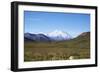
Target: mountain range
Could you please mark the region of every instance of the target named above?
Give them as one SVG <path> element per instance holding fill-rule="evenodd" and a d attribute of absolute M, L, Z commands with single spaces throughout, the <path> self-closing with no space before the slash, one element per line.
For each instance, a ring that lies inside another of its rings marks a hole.
<path fill-rule="evenodd" d="M 50 42 L 51 40 L 49 37 L 43 34 L 37 34 L 25 33 L 24 36 L 24 40 L 27 41 L 31 41 L 44 42 Z"/>
<path fill-rule="evenodd" d="M 41 42 L 45 42 L 58 41 L 64 41 L 73 39 L 71 35 L 68 33 L 62 31 L 56 30 L 47 34 L 39 33 L 39 34 L 25 33 L 24 34 L 24 41 L 30 41 Z M 82 33 L 75 38 L 85 36 L 90 33 L 88 32 L 84 32 Z"/>

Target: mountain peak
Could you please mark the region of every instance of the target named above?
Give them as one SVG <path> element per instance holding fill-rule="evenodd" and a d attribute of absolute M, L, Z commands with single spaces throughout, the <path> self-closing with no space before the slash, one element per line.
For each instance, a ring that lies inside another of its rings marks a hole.
<path fill-rule="evenodd" d="M 71 39 L 71 37 L 68 33 L 58 30 L 54 30 L 54 31 L 47 34 L 49 37 L 55 40 L 59 40 L 58 41 L 62 40 L 66 40 Z"/>
<path fill-rule="evenodd" d="M 58 33 L 58 32 L 62 33 L 62 31 L 60 30 L 56 30 L 58 29 L 54 30 L 53 32 Z"/>
<path fill-rule="evenodd" d="M 54 30 L 53 32 L 48 33 L 49 37 L 50 35 L 53 36 L 62 35 L 66 35 L 66 33 L 62 31 L 58 30 Z"/>
<path fill-rule="evenodd" d="M 26 38 L 37 41 L 61 41 L 68 40 L 72 38 L 68 33 L 58 30 L 54 30 L 54 31 L 47 34 L 42 33 L 44 34 L 40 33 L 36 34 L 29 33 L 25 33 L 24 36 Z"/>

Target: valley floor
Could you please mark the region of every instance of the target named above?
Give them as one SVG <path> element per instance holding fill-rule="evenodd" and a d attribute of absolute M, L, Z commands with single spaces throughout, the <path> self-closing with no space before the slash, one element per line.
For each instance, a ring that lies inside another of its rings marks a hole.
<path fill-rule="evenodd" d="M 30 61 L 41 61 L 56 60 L 62 60 L 77 59 L 85 59 L 90 58 L 90 48 L 85 46 L 86 45 L 80 46 L 82 44 L 76 45 L 74 44 L 76 43 L 71 43 L 64 41 L 62 42 L 47 42 L 43 43 L 39 42 L 25 42 L 24 47 L 24 60 L 25 62 Z M 74 58 L 69 58 L 72 57 Z"/>

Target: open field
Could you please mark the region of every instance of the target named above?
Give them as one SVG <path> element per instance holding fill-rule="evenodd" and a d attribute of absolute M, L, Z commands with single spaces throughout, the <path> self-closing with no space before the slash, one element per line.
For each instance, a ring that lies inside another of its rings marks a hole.
<path fill-rule="evenodd" d="M 88 38 L 87 38 L 84 40 L 85 39 L 81 40 L 78 39 L 68 41 L 54 42 L 25 42 L 24 45 L 24 61 L 39 61 L 54 60 L 67 60 L 71 59 L 68 57 L 73 56 L 73 59 L 85 59 L 90 58 L 90 43 Z M 77 43 L 76 41 L 77 40 Z"/>

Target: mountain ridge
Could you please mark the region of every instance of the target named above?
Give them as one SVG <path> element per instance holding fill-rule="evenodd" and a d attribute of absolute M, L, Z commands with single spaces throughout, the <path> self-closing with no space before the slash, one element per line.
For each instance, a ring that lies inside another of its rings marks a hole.
<path fill-rule="evenodd" d="M 82 32 L 81 34 L 74 38 L 71 37 L 69 33 L 68 35 L 68 33 L 56 30 L 57 31 L 54 31 L 50 33 L 46 34 L 40 33 L 36 34 L 28 33 L 24 33 L 24 40 L 27 41 L 32 41 L 41 42 L 45 42 L 58 41 L 63 41 L 70 40 L 74 39 L 75 41 L 75 39 L 89 35 L 90 35 L 90 32 Z"/>
<path fill-rule="evenodd" d="M 54 31 L 47 34 L 40 33 L 36 34 L 28 33 L 24 33 L 25 40 L 28 40 L 28 38 L 31 42 L 32 40 L 35 41 L 42 41 L 46 42 L 55 41 L 60 41 L 67 40 L 71 39 L 71 36 L 67 33 L 57 30 Z"/>

